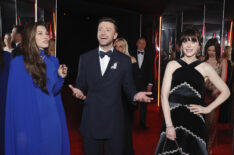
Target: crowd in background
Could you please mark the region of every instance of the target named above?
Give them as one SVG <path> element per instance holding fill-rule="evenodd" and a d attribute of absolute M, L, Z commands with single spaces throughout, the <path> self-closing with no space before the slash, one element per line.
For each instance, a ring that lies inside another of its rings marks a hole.
<path fill-rule="evenodd" d="M 223 53 L 221 55 L 221 48 L 217 39 L 209 39 L 206 44 L 204 50 L 204 55 L 201 55 L 201 51 L 197 53 L 197 58 L 211 65 L 222 79 L 228 86 L 232 94 L 225 103 L 221 105 L 221 107 L 207 115 L 206 116 L 206 125 L 209 139 L 208 142 L 208 150 L 211 155 L 212 153 L 212 147 L 214 143 L 217 131 L 217 123 L 224 123 L 232 125 L 233 91 L 233 61 L 231 56 L 233 52 L 232 47 L 226 46 Z M 25 55 L 22 51 L 22 45 L 31 41 L 32 40 L 25 40 L 25 36 L 30 35 L 25 33 L 24 27 L 18 25 L 13 27 L 12 32 L 4 34 L 3 39 L 0 38 L 0 83 L 1 93 L 0 122 L 1 135 L 0 142 L 0 155 L 4 150 L 3 146 L 4 142 L 4 123 L 6 103 L 8 77 L 10 68 L 10 62 L 18 56 Z M 145 51 L 146 41 L 144 38 L 139 38 L 136 43 L 137 49 L 132 56 L 130 55 L 127 40 L 123 38 L 117 38 L 114 43 L 115 49 L 123 53 L 131 58 L 132 67 L 134 80 L 138 91 L 152 91 L 154 86 L 154 51 Z M 126 137 L 125 154 L 128 155 L 134 154 L 132 139 L 131 126 L 133 118 L 133 112 L 138 107 L 128 104 L 124 104 L 129 106 L 124 107 L 126 120 L 126 128 L 125 133 Z M 184 57 L 179 44 L 176 44 L 174 49 L 170 53 L 168 52 L 162 51 L 161 56 L 161 80 L 163 77 L 167 63 L 172 60 L 178 59 Z M 219 91 L 211 84 L 209 80 L 204 77 L 206 85 L 205 94 L 205 104 L 208 105 L 219 95 Z M 140 104 L 140 120 L 139 124 L 144 130 L 149 128 L 146 123 L 147 104 L 142 102 Z M 46 50 L 47 55 L 51 56 L 55 56 L 55 41 L 52 37 L 48 42 L 48 46 L 42 48 Z M 46 91 L 41 87 L 41 82 L 36 75 L 31 74 L 34 79 L 33 84 L 38 84 L 42 91 Z M 39 65 L 44 65 L 41 61 Z M 40 73 L 46 74 L 45 71 Z M 31 70 L 28 67 L 27 70 Z"/>

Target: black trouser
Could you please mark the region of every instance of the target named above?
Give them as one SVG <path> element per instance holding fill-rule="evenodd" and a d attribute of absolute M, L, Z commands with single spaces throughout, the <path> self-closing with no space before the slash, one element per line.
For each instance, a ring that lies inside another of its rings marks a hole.
<path fill-rule="evenodd" d="M 105 155 L 123 155 L 123 136 L 121 136 L 117 134 L 115 134 L 112 138 L 108 139 L 97 139 L 86 137 L 85 136 L 83 141 L 84 143 L 84 149 L 85 155 L 103 155 L 103 151 Z"/>
<path fill-rule="evenodd" d="M 146 117 L 147 107 L 147 103 L 141 102 L 140 104 L 139 102 L 140 108 L 140 123 L 145 125 L 146 121 Z"/>

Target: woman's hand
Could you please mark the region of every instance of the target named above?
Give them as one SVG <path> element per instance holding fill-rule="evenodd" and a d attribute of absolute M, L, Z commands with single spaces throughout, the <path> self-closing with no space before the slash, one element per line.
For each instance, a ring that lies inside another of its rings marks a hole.
<path fill-rule="evenodd" d="M 64 64 L 63 64 L 59 66 L 58 73 L 62 78 L 65 78 L 67 75 L 67 71 L 68 69 L 66 65 Z"/>
<path fill-rule="evenodd" d="M 191 113 L 192 112 L 195 114 L 207 114 L 211 112 L 211 110 L 207 107 L 205 107 L 198 105 L 191 104 L 189 107 Z"/>
<path fill-rule="evenodd" d="M 170 126 L 166 127 L 166 137 L 169 139 L 174 141 L 176 138 L 176 134 L 174 126 Z"/>

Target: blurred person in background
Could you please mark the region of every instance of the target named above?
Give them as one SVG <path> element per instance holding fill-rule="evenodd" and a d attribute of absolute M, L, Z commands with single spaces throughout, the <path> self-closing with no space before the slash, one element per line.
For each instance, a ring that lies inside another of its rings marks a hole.
<path fill-rule="evenodd" d="M 53 38 L 49 40 L 48 54 L 52 56 L 55 56 L 55 38 L 54 40 Z"/>
<path fill-rule="evenodd" d="M 13 27 L 11 35 L 12 41 L 14 43 L 14 47 L 15 47 L 13 51 L 12 52 L 12 58 L 13 58 L 22 54 L 21 49 L 20 50 L 21 46 L 22 39 L 24 27 L 21 25 L 17 25 L 13 26 Z"/>
<path fill-rule="evenodd" d="M 4 47 L 4 51 L 10 52 L 11 53 L 13 49 L 12 45 L 12 41 L 11 34 L 10 33 L 6 33 L 4 36 L 4 42 L 3 43 Z"/>
<path fill-rule="evenodd" d="M 0 38 L 0 154 L 2 155 L 6 154 L 4 152 L 4 139 L 5 121 L 5 109 L 6 101 L 7 87 L 9 71 L 10 65 L 11 55 L 10 53 L 3 50 L 3 45 L 1 37 Z"/>
<path fill-rule="evenodd" d="M 220 56 L 221 49 L 220 44 L 219 44 L 217 39 L 209 39 L 206 44 L 204 50 L 205 62 L 212 66 L 213 68 L 225 83 L 226 80 L 226 63 Z M 218 119 L 219 115 L 219 108 L 217 108 L 217 109 L 206 115 L 206 125 L 208 136 L 208 141 L 207 145 L 208 151 L 209 154 L 213 154 L 212 147 L 213 147 L 216 136 Z M 215 100 L 220 93 L 218 89 L 211 83 L 210 79 L 206 78 L 205 87 L 205 105 L 207 106 Z"/>
<path fill-rule="evenodd" d="M 140 91 L 146 91 L 151 92 L 153 87 L 154 79 L 154 53 L 146 50 L 146 39 L 142 37 L 138 39 L 136 44 L 137 48 L 133 55 L 135 58 L 137 62 L 137 66 L 136 71 L 134 75 L 136 77 L 134 77 L 136 85 L 137 90 Z M 142 129 L 146 129 L 150 128 L 146 125 L 147 107 L 147 103 L 143 102 L 141 102 L 139 103 L 140 113 L 140 126 Z"/>
<path fill-rule="evenodd" d="M 232 92 L 232 88 L 233 82 L 233 63 L 231 59 L 232 51 L 232 47 L 228 46 L 226 46 L 224 50 L 224 52 L 222 56 L 223 58 L 223 60 L 226 64 L 226 77 L 225 81 L 228 86 L 230 91 Z M 231 119 L 232 107 L 232 93 L 231 94 L 231 95 L 220 107 L 219 123 L 230 123 Z"/>

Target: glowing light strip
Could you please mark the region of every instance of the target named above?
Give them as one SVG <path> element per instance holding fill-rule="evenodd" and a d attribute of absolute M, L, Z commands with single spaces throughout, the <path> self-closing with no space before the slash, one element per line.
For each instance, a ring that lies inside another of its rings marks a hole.
<path fill-rule="evenodd" d="M 155 78 L 154 84 L 156 87 L 157 83 L 157 65 L 158 51 L 158 35 L 157 28 L 155 28 L 155 41 L 154 39 L 155 43 L 155 51 L 154 66 L 154 80 Z"/>
<path fill-rule="evenodd" d="M 230 46 L 232 46 L 233 34 L 232 30 L 233 28 L 233 21 L 231 21 L 230 36 Z"/>
<path fill-rule="evenodd" d="M 38 20 L 37 15 L 37 0 L 35 0 L 34 9 L 35 13 L 34 11 L 35 15 L 35 22 L 39 21 Z"/>
<path fill-rule="evenodd" d="M 55 12 L 53 12 L 53 19 L 54 31 L 55 39 L 56 37 L 56 23 L 55 16 Z"/>
<path fill-rule="evenodd" d="M 158 106 L 160 106 L 160 99 L 161 101 L 160 92 L 160 79 L 161 81 L 160 77 L 160 73 L 161 59 L 160 60 L 161 54 L 161 37 L 162 23 L 162 16 L 160 16 L 159 21 L 159 50 L 158 59 L 159 57 L 158 62 L 158 75 L 157 73 L 158 77 Z"/>
<path fill-rule="evenodd" d="M 232 35 L 233 21 L 231 21 L 230 29 L 228 35 L 227 45 L 230 46 L 232 45 L 232 36 L 234 35 Z"/>
<path fill-rule="evenodd" d="M 52 27 L 50 23 L 50 38 L 53 38 Z"/>
<path fill-rule="evenodd" d="M 213 33 L 213 39 L 217 38 L 216 37 L 216 33 Z"/>
<path fill-rule="evenodd" d="M 21 25 L 21 21 L 19 15 L 18 17 L 18 21 L 19 25 Z"/>

